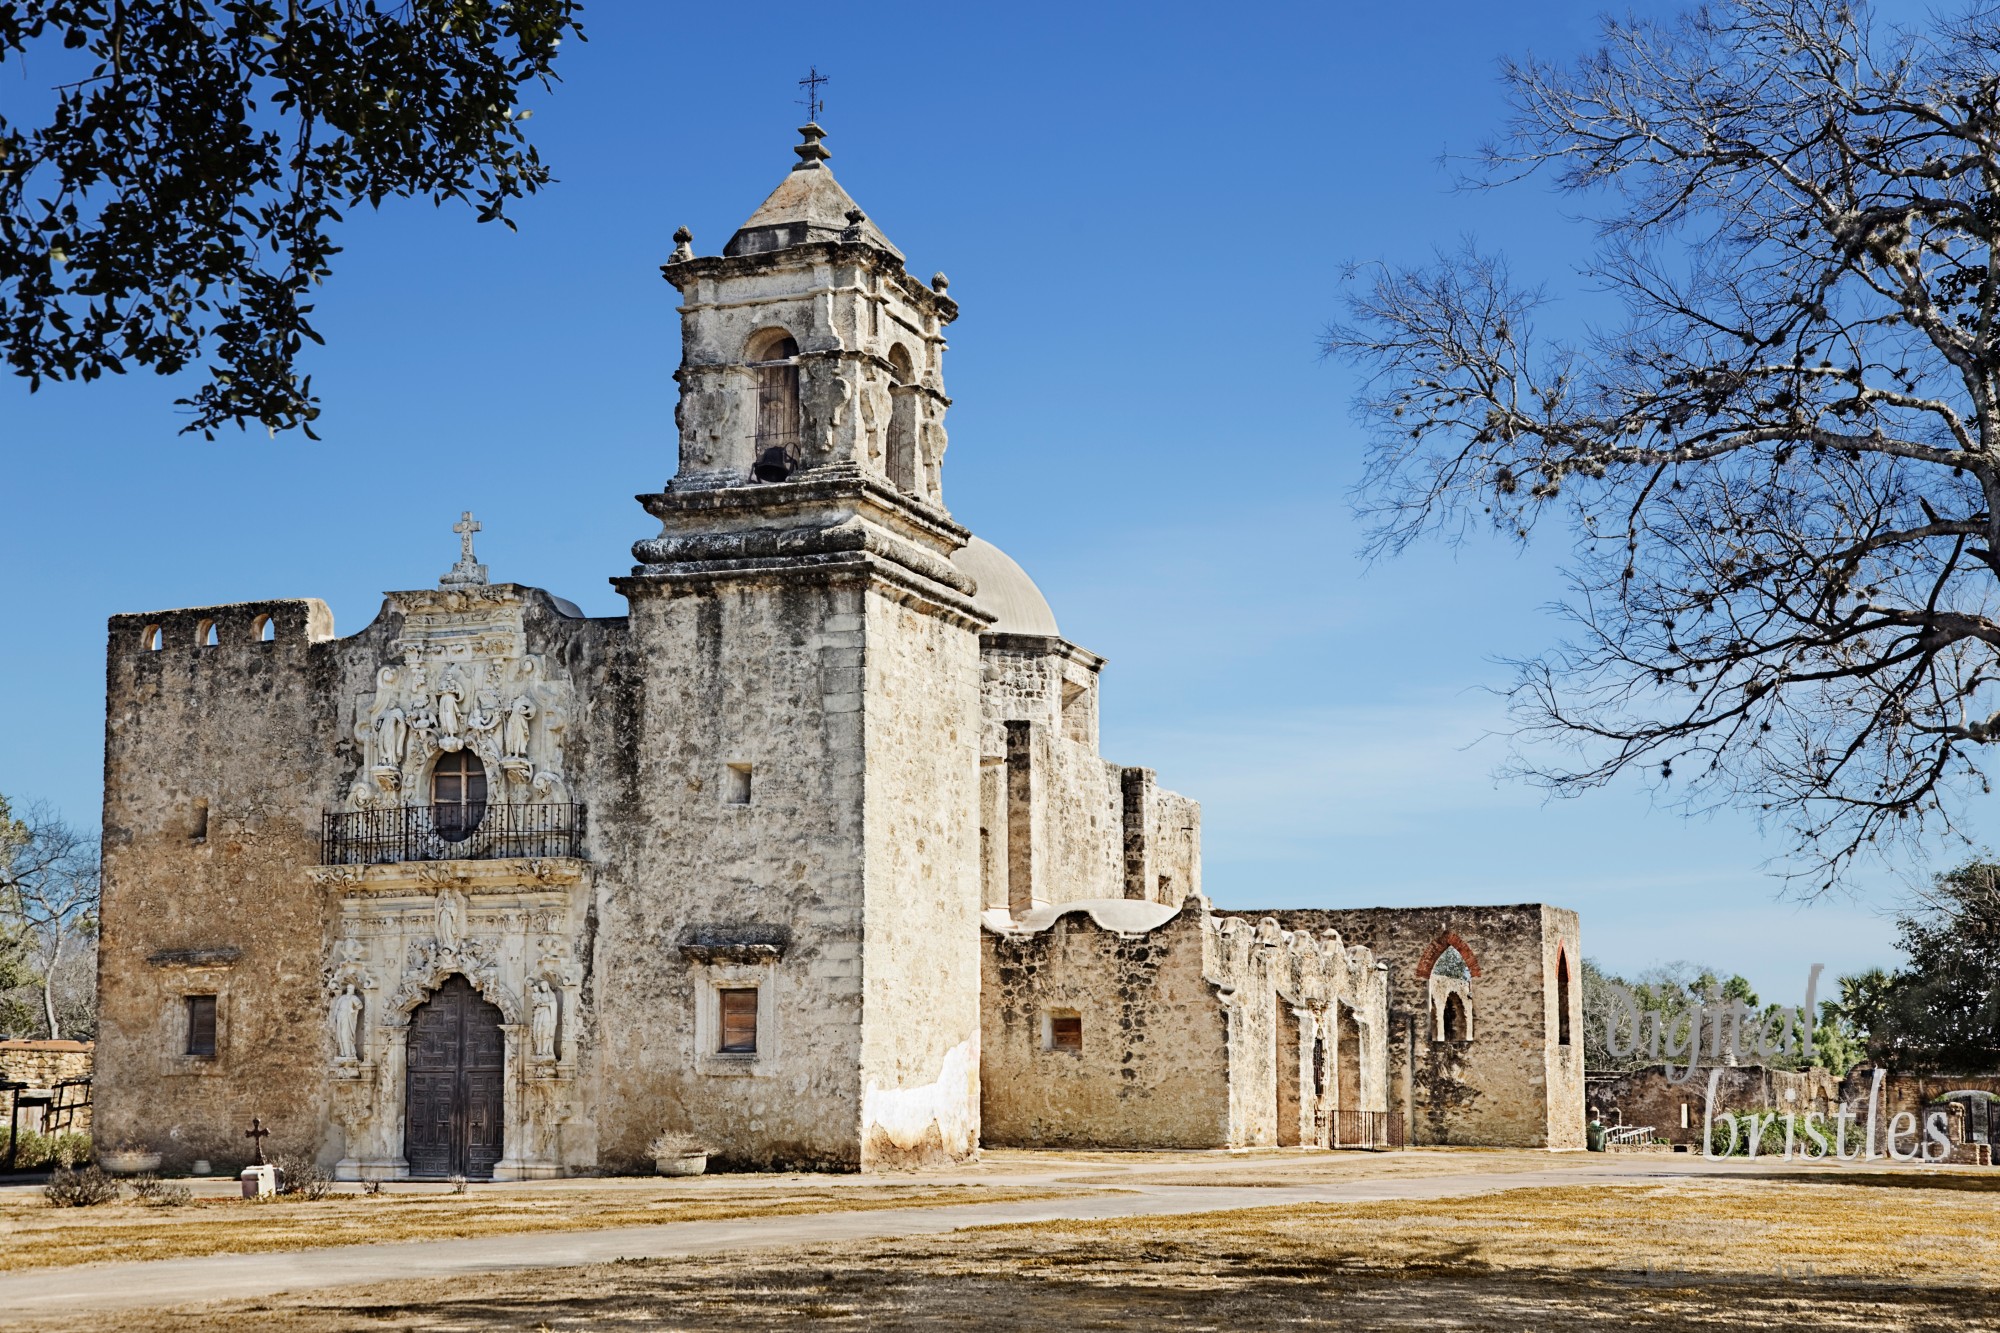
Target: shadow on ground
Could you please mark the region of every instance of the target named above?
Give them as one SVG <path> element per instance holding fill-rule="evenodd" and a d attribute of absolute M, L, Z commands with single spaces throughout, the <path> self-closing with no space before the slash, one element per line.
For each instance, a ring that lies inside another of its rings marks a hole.
<path fill-rule="evenodd" d="M 589 1329 L 726 1330 L 798 1326 L 953 1331 L 1148 1328 L 1232 1330 L 1318 1324 L 1363 1330 L 1604 1330 L 1709 1328 L 2000 1331 L 1991 1289 L 1913 1286 L 1895 1281 L 1748 1274 L 1701 1275 L 1487 1268 L 1469 1246 L 1402 1267 L 1309 1265 L 1214 1245 L 1104 1249 L 1088 1244 L 1063 1248 L 987 1244 L 956 1252 L 931 1241 L 857 1246 L 843 1256 L 821 1249 L 757 1255 L 755 1261 L 633 1260 L 592 1267 L 312 1294 L 177 1313 L 148 1312 L 129 1325 L 92 1320 L 95 1327 L 143 1327 L 150 1333 L 205 1333 L 253 1329 L 289 1333 L 368 1329 L 567 1331 Z"/>

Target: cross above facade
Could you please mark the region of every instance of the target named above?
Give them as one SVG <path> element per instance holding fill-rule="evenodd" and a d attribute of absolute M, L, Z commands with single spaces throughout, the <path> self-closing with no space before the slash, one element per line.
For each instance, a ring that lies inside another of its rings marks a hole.
<path fill-rule="evenodd" d="M 483 526 L 474 520 L 472 511 L 463 511 L 460 521 L 454 525 L 452 530 L 461 536 L 461 559 L 467 563 L 475 563 L 474 546 L 474 534 L 483 530 Z"/>
<path fill-rule="evenodd" d="M 255 1165 L 264 1165 L 262 1146 L 263 1139 L 269 1136 L 270 1131 L 262 1127 L 260 1119 L 253 1117 L 253 1126 L 244 1132 L 244 1136 L 253 1140 L 255 1159 Z"/>
<path fill-rule="evenodd" d="M 449 586 L 485 585 L 488 581 L 486 567 L 478 563 L 474 551 L 474 534 L 483 530 L 483 526 L 475 520 L 472 511 L 463 511 L 460 521 L 451 528 L 461 538 L 461 556 L 451 570 L 440 579 L 440 585 Z"/>

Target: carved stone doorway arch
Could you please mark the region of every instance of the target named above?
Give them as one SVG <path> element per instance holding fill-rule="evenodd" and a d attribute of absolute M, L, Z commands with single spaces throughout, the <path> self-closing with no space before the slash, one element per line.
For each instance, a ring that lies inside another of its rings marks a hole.
<path fill-rule="evenodd" d="M 463 974 L 453 974 L 412 1012 L 407 1035 L 407 1103 L 404 1152 L 411 1177 L 490 1179 L 504 1152 L 506 1043 L 501 1008 L 483 998 Z"/>

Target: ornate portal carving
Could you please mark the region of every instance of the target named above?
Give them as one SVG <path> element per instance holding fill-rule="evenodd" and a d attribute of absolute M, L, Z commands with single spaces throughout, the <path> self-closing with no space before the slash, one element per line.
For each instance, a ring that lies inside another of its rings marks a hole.
<path fill-rule="evenodd" d="M 513 585 L 476 584 L 389 594 L 390 602 L 405 614 L 403 632 L 393 645 L 402 662 L 383 664 L 376 673 L 373 690 L 355 699 L 352 735 L 362 754 L 361 773 L 349 792 L 350 807 L 367 808 L 425 801 L 424 778 L 438 755 L 468 750 L 479 757 L 498 783 L 488 800 L 509 805 L 566 801 L 565 731 L 576 702 L 574 688 L 564 674 L 526 648 L 524 591 Z"/>

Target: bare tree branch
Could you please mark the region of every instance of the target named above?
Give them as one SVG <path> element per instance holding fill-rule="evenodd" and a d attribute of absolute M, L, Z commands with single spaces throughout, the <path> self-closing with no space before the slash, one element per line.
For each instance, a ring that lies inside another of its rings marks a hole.
<path fill-rule="evenodd" d="M 1833 886 L 1858 856 L 1962 824 L 1965 800 L 1988 793 L 1984 750 L 2000 736 L 2000 358 L 2000 249 L 2000 10 L 1982 7 L 1923 31 L 1894 30 L 1865 5 L 1821 0 L 1733 0 L 1666 23 L 1606 20 L 1602 50 L 1567 67 L 1528 60 L 1505 65 L 1514 115 L 1473 181 L 1487 187 L 1542 172 L 1562 190 L 1600 200 L 1599 247 L 1584 273 L 1624 307 L 1620 325 L 1565 339 L 1539 336 L 1549 294 L 1515 286 L 1503 260 L 1465 244 L 1419 269 L 1375 268 L 1323 346 L 1366 372 L 1356 409 L 1372 440 L 1361 496 L 1376 554 L 1430 535 L 1456 541 L 1483 523 L 1522 541 L 1552 515 L 1574 536 L 1568 643 L 1516 667 L 1517 775 L 1570 794 L 1637 772 L 1691 810 L 1744 804 L 1788 830 L 1800 859 L 1793 883 L 1813 893 Z"/>

